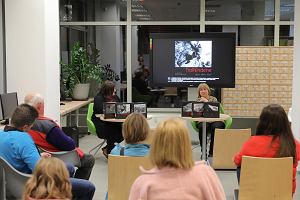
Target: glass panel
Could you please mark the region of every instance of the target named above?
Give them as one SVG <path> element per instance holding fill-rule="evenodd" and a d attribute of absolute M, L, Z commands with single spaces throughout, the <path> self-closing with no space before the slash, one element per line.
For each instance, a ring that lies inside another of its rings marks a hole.
<path fill-rule="evenodd" d="M 282 46 L 293 46 L 294 40 L 294 27 L 293 25 L 289 26 L 291 25 L 281 25 L 280 28 L 280 36 L 279 45 Z"/>
<path fill-rule="evenodd" d="M 273 46 L 274 44 L 274 26 L 270 25 L 261 26 L 257 26 L 235 25 L 206 25 L 205 28 L 205 32 L 235 32 L 236 34 L 236 42 L 237 46 Z"/>
<path fill-rule="evenodd" d="M 106 71 L 107 78 L 112 78 L 116 83 L 117 91 L 123 101 L 126 101 L 125 94 L 125 87 L 121 83 L 121 81 L 126 83 L 126 63 L 125 59 L 126 55 L 126 26 L 69 26 L 67 27 L 61 26 L 60 30 L 60 39 L 61 55 L 61 59 L 63 63 L 68 63 L 71 58 L 70 56 L 72 48 L 75 42 L 80 42 L 81 46 L 86 49 L 91 58 L 96 58 L 96 62 L 104 66 L 108 64 L 111 66 Z M 95 81 L 91 82 L 90 96 L 93 97 L 97 93 L 99 86 Z M 118 78 L 110 76 L 110 69 L 115 72 Z M 95 62 L 94 59 L 90 62 Z M 125 76 L 123 75 L 125 70 Z"/>
<path fill-rule="evenodd" d="M 200 0 L 186 0 L 182 1 L 166 0 L 132 0 L 132 20 L 135 21 L 200 21 Z"/>
<path fill-rule="evenodd" d="M 187 88 L 155 88 L 151 85 L 150 78 L 152 76 L 151 72 L 150 59 L 150 44 L 149 33 L 169 33 L 192 32 L 200 32 L 200 26 L 180 26 L 132 26 L 132 50 L 131 55 L 132 61 L 132 69 L 133 77 L 138 78 L 136 77 L 141 75 L 140 71 L 144 73 L 143 74 L 142 81 L 147 83 L 148 89 L 146 89 L 146 93 L 142 93 L 149 99 L 149 107 L 180 107 L 182 102 L 187 100 Z M 135 101 L 142 101 L 142 96 L 133 90 L 133 94 L 132 99 Z M 140 92 L 141 95 L 142 92 L 140 88 L 138 88 Z"/>
<path fill-rule="evenodd" d="M 127 17 L 127 12 L 126 1 L 122 0 L 116 0 L 112 1 L 100 0 L 60 0 L 60 21 L 103 21 L 126 21 Z"/>
<path fill-rule="evenodd" d="M 294 7 L 295 1 L 293 0 L 281 0 L 280 5 L 280 20 L 285 21 L 293 21 L 294 19 Z"/>
<path fill-rule="evenodd" d="M 224 1 L 212 0 L 206 0 L 205 5 L 205 16 L 207 21 L 255 21 L 264 20 L 269 21 L 274 20 L 274 0 L 258 0 L 254 1 L 246 0 L 228 0 Z"/>

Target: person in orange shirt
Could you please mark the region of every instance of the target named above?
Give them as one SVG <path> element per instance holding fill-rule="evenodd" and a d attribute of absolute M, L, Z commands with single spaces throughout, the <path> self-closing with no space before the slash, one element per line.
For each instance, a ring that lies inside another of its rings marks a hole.
<path fill-rule="evenodd" d="M 295 192 L 296 186 L 296 171 L 300 157 L 300 144 L 293 136 L 289 121 L 285 111 L 280 105 L 275 104 L 271 104 L 263 108 L 259 120 L 256 131 L 256 135 L 251 137 L 243 144 L 242 148 L 238 154 L 234 156 L 234 161 L 238 168 L 242 163 L 242 156 L 249 156 L 270 158 L 281 157 L 293 157 L 293 193 Z M 239 170 L 237 170 L 238 180 L 239 178 Z"/>

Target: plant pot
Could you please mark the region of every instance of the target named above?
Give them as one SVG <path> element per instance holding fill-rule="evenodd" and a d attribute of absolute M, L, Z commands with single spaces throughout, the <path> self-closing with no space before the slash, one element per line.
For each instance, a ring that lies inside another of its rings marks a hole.
<path fill-rule="evenodd" d="M 74 100 L 86 100 L 88 98 L 90 85 L 91 84 L 88 83 L 84 84 L 76 84 L 73 90 L 73 94 L 72 96 Z"/>

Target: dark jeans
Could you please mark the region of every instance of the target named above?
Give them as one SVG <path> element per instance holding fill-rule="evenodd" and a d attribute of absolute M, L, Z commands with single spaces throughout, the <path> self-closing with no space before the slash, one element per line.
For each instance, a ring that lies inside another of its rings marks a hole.
<path fill-rule="evenodd" d="M 114 147 L 115 145 L 113 144 L 118 143 L 119 143 L 123 141 L 122 130 L 122 123 L 114 122 L 110 122 L 102 121 L 96 118 L 97 119 L 93 119 L 93 122 L 96 128 L 96 131 L 99 138 L 108 140 L 107 141 L 107 146 L 104 148 L 107 148 L 107 153 L 109 154 Z"/>
<path fill-rule="evenodd" d="M 115 143 L 121 143 L 123 141 L 122 130 L 122 123 L 112 122 L 110 122 L 105 124 L 105 130 L 107 130 L 106 134 L 107 144 L 106 149 L 107 147 L 107 153 L 109 154 L 114 147 L 115 147 Z"/>
<path fill-rule="evenodd" d="M 80 200 L 92 200 L 94 195 L 95 189 L 95 187 L 90 181 L 81 179 L 71 178 L 70 177 L 70 182 L 72 186 L 72 191 L 73 199 Z"/>
<path fill-rule="evenodd" d="M 210 144 L 209 155 L 212 156 L 213 154 L 214 138 L 215 134 L 215 130 L 216 128 L 223 129 L 225 128 L 225 126 L 224 122 L 218 121 L 217 122 L 207 123 L 206 124 L 206 131 L 207 135 L 209 132 L 211 135 L 211 140 L 210 138 L 211 143 Z M 202 147 L 202 123 L 198 123 L 197 128 L 198 126 L 199 132 L 199 138 L 200 144 Z M 203 148 L 202 151 L 204 151 Z"/>
<path fill-rule="evenodd" d="M 81 158 L 80 159 L 81 163 L 81 167 L 79 167 L 76 171 L 74 178 L 89 180 L 91 174 L 95 161 L 95 159 L 93 155 L 87 154 L 83 154 L 85 155 Z"/>
<path fill-rule="evenodd" d="M 95 187 L 90 181 L 76 178 L 71 178 L 69 179 L 72 186 L 72 191 L 73 199 L 80 200 L 92 200 L 94 195 L 95 189 Z M 66 164 L 67 170 L 69 171 L 70 177 L 74 177 L 73 176 L 75 172 L 74 166 L 70 164 Z"/>
<path fill-rule="evenodd" d="M 69 176 L 72 177 L 74 176 L 75 170 L 74 166 L 72 164 L 66 163 L 65 164 L 67 169 L 69 173 Z"/>

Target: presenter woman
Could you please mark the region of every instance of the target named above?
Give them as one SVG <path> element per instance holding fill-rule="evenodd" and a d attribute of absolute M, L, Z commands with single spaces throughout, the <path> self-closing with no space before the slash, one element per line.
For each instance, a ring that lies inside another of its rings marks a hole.
<path fill-rule="evenodd" d="M 198 96 L 197 101 L 200 102 L 218 102 L 218 99 L 217 101 L 216 97 L 210 95 L 211 93 L 211 91 L 209 87 L 206 83 L 200 83 L 198 87 Z M 216 128 L 223 129 L 225 128 L 225 123 L 221 121 L 219 121 L 215 122 L 207 123 L 206 128 L 207 133 L 210 133 L 211 135 L 210 139 L 209 152 L 209 156 L 212 156 L 213 154 L 214 139 L 215 131 Z M 202 123 L 198 123 L 197 126 L 199 130 L 199 134 L 200 146 L 202 143 Z M 202 150 L 203 152 L 203 149 Z"/>
<path fill-rule="evenodd" d="M 107 157 L 107 156 L 115 146 L 114 143 L 119 143 L 123 141 L 122 130 L 122 123 L 114 122 L 108 122 L 100 120 L 100 118 L 96 117 L 96 114 L 103 114 L 103 104 L 106 102 L 119 102 L 120 100 L 118 96 L 116 95 L 115 84 L 111 81 L 105 81 L 101 87 L 99 93 L 95 96 L 94 101 L 94 111 L 92 116 L 92 120 L 96 128 L 96 131 L 99 138 L 103 138 L 107 140 L 107 146 L 102 149 L 104 155 Z"/>

